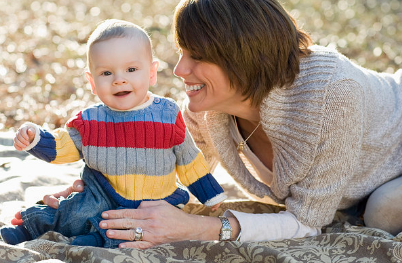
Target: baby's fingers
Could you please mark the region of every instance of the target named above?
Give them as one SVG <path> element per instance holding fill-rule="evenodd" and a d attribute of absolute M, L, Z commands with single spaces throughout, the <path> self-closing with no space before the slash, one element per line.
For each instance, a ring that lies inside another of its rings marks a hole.
<path fill-rule="evenodd" d="M 20 211 L 15 214 L 15 218 L 12 219 L 11 222 L 12 225 L 22 225 L 23 223 L 22 217 L 21 215 L 21 211 Z"/>
<path fill-rule="evenodd" d="M 31 128 L 28 128 L 27 133 L 28 140 L 30 143 L 34 140 L 36 132 L 35 129 Z"/>
<path fill-rule="evenodd" d="M 17 136 L 14 140 L 14 147 L 19 151 L 21 151 L 25 149 L 29 144 L 30 143 L 21 136 Z"/>
<path fill-rule="evenodd" d="M 21 127 L 23 128 L 19 129 L 14 140 L 14 146 L 17 150 L 21 151 L 25 148 L 31 144 L 35 137 L 36 132 L 34 128 L 30 127 Z"/>

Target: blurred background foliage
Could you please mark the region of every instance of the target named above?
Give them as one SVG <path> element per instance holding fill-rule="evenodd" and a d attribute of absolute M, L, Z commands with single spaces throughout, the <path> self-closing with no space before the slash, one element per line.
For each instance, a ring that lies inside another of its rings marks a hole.
<path fill-rule="evenodd" d="M 173 75 L 173 69 L 178 57 L 171 33 L 171 24 L 174 8 L 179 0 L 79 0 L 0 0 L 0 86 L 0 130 L 17 129 L 24 121 L 31 121 L 53 129 L 64 125 L 67 120 L 80 109 L 99 101 L 92 94 L 84 76 L 86 43 L 87 37 L 100 21 L 110 18 L 124 19 L 135 23 L 143 27 L 150 33 L 153 42 L 155 57 L 161 61 L 158 76 L 158 84 L 150 89 L 156 94 L 171 97 L 181 103 L 185 95 L 182 82 Z M 378 71 L 385 71 L 391 73 L 402 67 L 402 0 L 325 0 L 321 1 L 311 0 L 291 0 L 282 2 L 286 8 L 306 31 L 310 32 L 316 44 L 334 47 L 360 65 Z"/>

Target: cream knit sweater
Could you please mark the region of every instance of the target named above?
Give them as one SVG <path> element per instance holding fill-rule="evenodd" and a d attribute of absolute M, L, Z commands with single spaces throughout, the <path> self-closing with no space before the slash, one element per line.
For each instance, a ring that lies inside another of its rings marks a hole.
<path fill-rule="evenodd" d="M 229 130 L 229 114 L 212 111 L 194 113 L 184 108 L 184 119 L 197 145 L 201 149 L 213 169 L 219 161 L 242 188 L 259 197 L 268 196 L 277 202 L 286 204 L 287 211 L 293 214 L 303 224 L 314 227 L 321 227 L 331 222 L 337 209 L 347 208 L 368 195 L 380 185 L 402 174 L 402 69 L 393 74 L 379 73 L 359 67 L 335 50 L 313 45 L 311 55 L 301 61 L 301 71 L 291 87 L 274 89 L 260 106 L 260 115 L 263 128 L 272 144 L 274 154 L 273 171 L 273 181 L 270 187 L 260 182 L 252 176 L 238 154 Z"/>

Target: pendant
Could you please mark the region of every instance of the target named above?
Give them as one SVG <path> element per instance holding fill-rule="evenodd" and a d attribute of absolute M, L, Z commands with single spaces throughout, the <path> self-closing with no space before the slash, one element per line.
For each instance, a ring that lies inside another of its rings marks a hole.
<path fill-rule="evenodd" d="M 238 152 L 239 151 L 243 151 L 244 149 L 245 142 L 243 141 L 239 143 L 237 147 Z"/>

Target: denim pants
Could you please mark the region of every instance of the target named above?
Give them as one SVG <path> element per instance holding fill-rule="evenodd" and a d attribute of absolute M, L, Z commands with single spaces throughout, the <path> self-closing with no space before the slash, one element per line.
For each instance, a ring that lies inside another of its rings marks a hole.
<path fill-rule="evenodd" d="M 56 231 L 67 237 L 83 235 L 93 231 L 98 231 L 105 240 L 104 247 L 112 248 L 117 247 L 119 243 L 128 242 L 125 240 L 120 240 L 110 239 L 106 237 L 106 230 L 99 228 L 99 223 L 102 219 L 100 215 L 104 211 L 117 209 L 121 208 L 111 199 L 98 182 L 96 178 L 93 170 L 85 166 L 82 172 L 81 177 L 85 184 L 84 191 L 80 193 L 73 193 L 66 199 L 61 201 L 58 209 L 54 209 L 48 206 L 42 205 L 36 205 L 21 212 L 23 224 L 34 239 L 49 231 Z"/>

